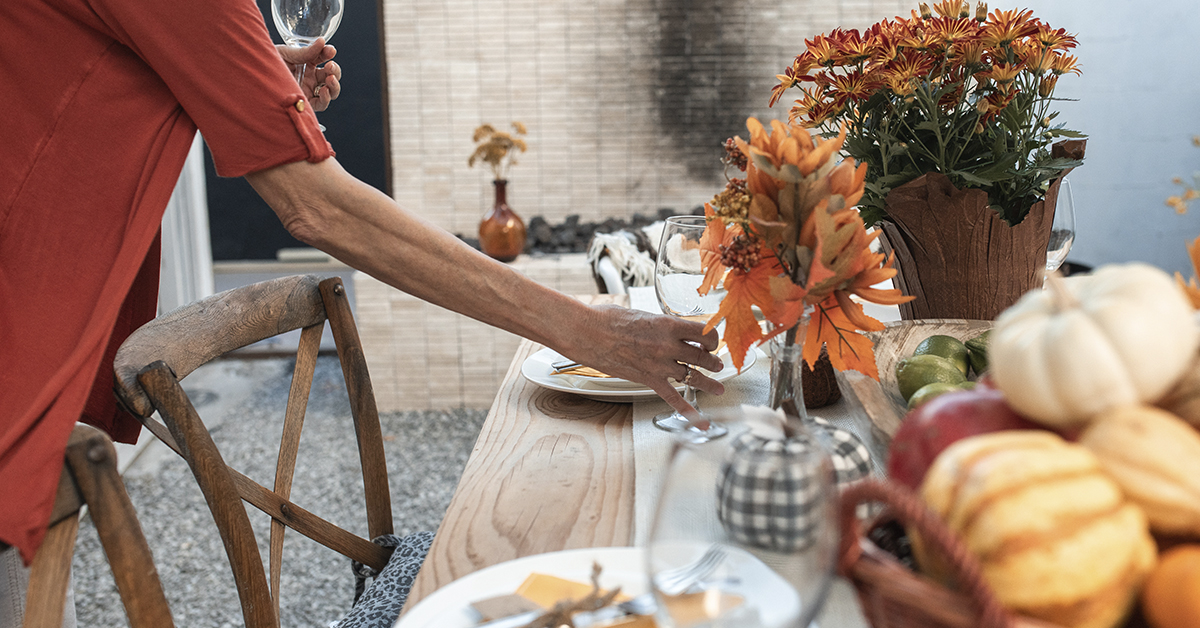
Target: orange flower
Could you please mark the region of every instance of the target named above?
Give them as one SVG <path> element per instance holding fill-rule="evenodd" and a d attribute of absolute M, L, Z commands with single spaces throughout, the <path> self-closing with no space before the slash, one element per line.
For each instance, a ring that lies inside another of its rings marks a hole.
<path fill-rule="evenodd" d="M 849 30 L 836 29 L 828 36 L 836 42 L 837 51 L 833 59 L 834 63 L 838 65 L 854 65 L 866 60 L 870 57 L 869 43 L 862 38 L 857 30 L 853 29 Z"/>
<path fill-rule="evenodd" d="M 1021 11 L 1015 10 L 1005 11 L 995 10 L 989 16 L 989 21 L 984 24 L 983 31 L 983 40 L 986 45 L 993 48 L 1009 44 L 1015 40 L 1036 33 L 1039 25 L 1036 20 L 1032 19 L 1033 11 L 1028 9 Z"/>
<path fill-rule="evenodd" d="M 933 11 L 944 18 L 949 18 L 953 19 L 963 17 L 967 17 L 970 15 L 969 4 L 961 0 L 943 0 L 933 5 Z"/>
<path fill-rule="evenodd" d="M 859 71 L 855 71 L 848 74 L 839 75 L 834 78 L 834 86 L 833 101 L 839 108 L 849 103 L 861 101 L 870 96 L 877 87 L 877 81 L 872 79 L 871 75 Z"/>
<path fill-rule="evenodd" d="M 933 61 L 926 56 L 907 51 L 895 61 L 880 72 L 882 79 L 898 94 L 905 95 L 911 92 L 913 83 L 924 78 L 933 67 Z"/>
<path fill-rule="evenodd" d="M 819 35 L 810 40 L 806 40 L 806 45 L 809 53 L 817 65 L 824 66 L 829 66 L 833 64 L 835 59 L 839 52 L 838 47 L 838 42 L 830 37 L 825 35 Z"/>
<path fill-rule="evenodd" d="M 1077 75 L 1082 74 L 1077 64 L 1077 59 L 1072 56 L 1063 54 L 1055 56 L 1052 62 L 1052 70 L 1055 74 L 1060 75 L 1068 73 L 1073 73 Z"/>
<path fill-rule="evenodd" d="M 903 37 L 899 43 L 901 47 L 908 48 L 920 51 L 925 51 L 933 49 L 939 46 L 939 39 L 932 31 L 922 28 L 913 28 Z"/>
<path fill-rule="evenodd" d="M 1027 42 L 1014 42 L 1013 47 L 1022 65 L 1027 69 L 1035 74 L 1040 75 L 1050 70 L 1056 54 L 1052 49 L 1043 47 L 1034 41 Z"/>
<path fill-rule="evenodd" d="M 818 66 L 813 56 L 807 51 L 796 57 L 791 66 L 785 70 L 784 74 L 775 76 L 781 82 L 773 88 L 769 106 L 773 106 L 787 89 L 791 88 L 806 80 L 812 81 L 813 77 L 807 74 Z"/>
<path fill-rule="evenodd" d="M 1058 75 L 1050 74 L 1041 79 L 1038 85 L 1038 95 L 1042 97 L 1047 98 L 1051 96 L 1058 80 Z"/>
<path fill-rule="evenodd" d="M 1001 85 L 1011 83 L 1021 71 L 1022 67 L 1020 63 L 1013 64 L 1001 63 L 997 63 L 988 70 L 977 74 L 977 77 L 985 80 L 990 79 Z"/>
<path fill-rule="evenodd" d="M 1065 29 L 1054 29 L 1044 23 L 1039 22 L 1037 30 L 1033 35 L 1034 39 L 1046 48 L 1057 50 L 1068 50 L 1076 47 L 1078 42 L 1075 37 L 1067 33 Z"/>
<path fill-rule="evenodd" d="M 969 66 L 980 66 L 983 62 L 983 54 L 985 49 L 983 43 L 978 40 L 972 40 L 961 42 L 954 47 L 952 51 L 959 63 Z"/>
<path fill-rule="evenodd" d="M 946 47 L 950 47 L 960 42 L 964 42 L 978 36 L 979 28 L 975 21 L 968 19 L 961 19 L 946 17 L 931 19 L 926 23 L 930 33 L 940 44 Z"/>

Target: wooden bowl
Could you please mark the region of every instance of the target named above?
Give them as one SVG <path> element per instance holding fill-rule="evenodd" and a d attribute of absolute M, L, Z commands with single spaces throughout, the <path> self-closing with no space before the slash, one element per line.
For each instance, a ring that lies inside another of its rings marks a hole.
<path fill-rule="evenodd" d="M 966 341 L 991 328 L 994 322 L 985 320 L 949 319 L 924 319 L 890 322 L 884 330 L 865 334 L 874 342 L 874 351 L 880 382 L 851 370 L 840 374 L 843 391 L 848 391 L 868 415 L 877 430 L 890 441 L 907 412 L 907 405 L 898 388 L 895 371 L 898 362 L 911 355 L 918 345 L 927 338 L 934 335 L 946 335 Z"/>

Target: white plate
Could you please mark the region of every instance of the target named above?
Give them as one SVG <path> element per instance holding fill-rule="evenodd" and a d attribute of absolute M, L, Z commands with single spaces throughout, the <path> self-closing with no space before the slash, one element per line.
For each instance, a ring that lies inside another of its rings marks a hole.
<path fill-rule="evenodd" d="M 478 624 L 474 611 L 469 608 L 469 603 L 495 596 L 513 593 L 529 574 L 537 572 L 580 582 L 589 582 L 593 561 L 603 566 L 599 584 L 605 589 L 620 586 L 623 594 L 635 596 L 648 591 L 643 549 L 632 547 L 608 547 L 575 549 L 523 557 L 488 567 L 465 576 L 437 590 L 400 617 L 394 628 L 470 628 Z"/>
<path fill-rule="evenodd" d="M 525 359 L 521 369 L 522 375 L 531 382 L 552 390 L 576 394 L 595 400 L 613 402 L 628 402 L 658 399 L 658 395 L 650 389 L 642 384 L 618 378 L 600 378 L 563 374 L 553 374 L 552 364 L 566 358 L 551 349 L 543 349 Z M 738 371 L 733 364 L 731 355 L 724 349 L 720 355 L 724 363 L 724 368 L 715 374 L 707 373 L 716 381 L 723 382 L 738 375 Z M 758 356 L 758 350 L 747 351 L 742 370 L 744 372 L 753 366 Z M 679 383 L 675 389 L 682 392 L 685 387 Z"/>

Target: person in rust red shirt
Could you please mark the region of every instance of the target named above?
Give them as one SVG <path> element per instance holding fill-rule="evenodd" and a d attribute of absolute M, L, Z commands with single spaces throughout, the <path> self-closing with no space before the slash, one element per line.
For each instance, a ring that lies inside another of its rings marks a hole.
<path fill-rule="evenodd" d="M 198 127 L 222 177 L 245 176 L 296 238 L 403 291 L 554 348 L 570 358 L 650 387 L 676 408 L 697 416 L 667 380 L 684 378 L 689 364 L 719 370 L 715 334 L 702 335 L 702 324 L 615 307 L 592 307 L 532 282 L 509 267 L 489 259 L 344 171 L 319 129 L 313 111 L 336 96 L 337 76 L 329 69 L 300 89 L 270 39 L 254 0 L 194 0 L 186 3 L 143 0 L 3 0 L 0 5 L 0 54 L 9 73 L 28 79 L 5 101 L 0 144 L 0 452 L 0 543 L 15 546 L 28 564 L 45 531 L 68 434 L 77 419 L 101 426 L 120 441 L 133 442 L 141 426 L 116 408 L 111 394 L 111 356 L 128 333 L 156 315 L 159 222 Z M 722 385 L 702 375 L 692 379 L 699 389 L 720 394 Z M 319 81 L 326 85 L 315 99 L 310 92 Z M 324 61 L 333 51 L 313 49 Z"/>

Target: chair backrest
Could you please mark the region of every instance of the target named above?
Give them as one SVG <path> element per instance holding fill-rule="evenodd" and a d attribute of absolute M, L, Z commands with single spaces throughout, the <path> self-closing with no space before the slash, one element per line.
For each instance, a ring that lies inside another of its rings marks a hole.
<path fill-rule="evenodd" d="M 279 584 L 284 532 L 288 527 L 362 564 L 381 571 L 392 552 L 369 540 L 392 531 L 391 503 L 378 413 L 358 334 L 341 279 L 303 275 L 267 281 L 227 291 L 164 314 L 135 331 L 119 349 L 114 364 L 118 397 L 157 437 L 187 460 L 215 519 L 230 562 L 248 628 L 279 626 Z M 284 416 L 274 487 L 268 489 L 226 465 L 179 381 L 199 367 L 231 351 L 297 329 L 301 330 L 293 377 Z M 364 480 L 369 538 L 364 538 L 331 523 L 290 502 L 290 491 L 310 388 L 326 319 L 330 324 L 350 400 Z M 269 543 L 269 582 L 242 499 L 272 516 Z M 166 426 L 150 416 L 156 409 Z"/>
<path fill-rule="evenodd" d="M 116 451 L 108 435 L 87 425 L 78 424 L 71 434 L 48 531 L 33 561 L 26 600 L 23 628 L 61 628 L 81 508 L 86 504 L 113 573 L 131 628 L 162 628 L 174 625 L 148 546 L 116 465 Z"/>

